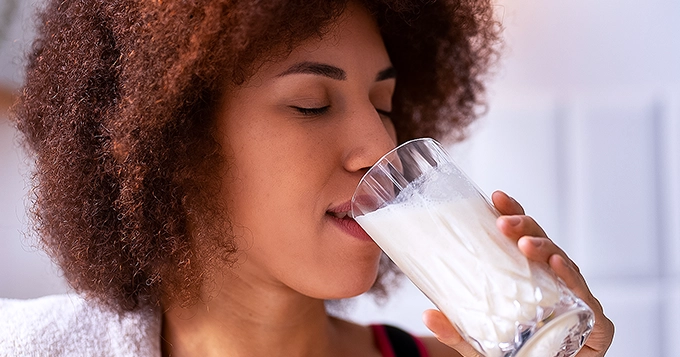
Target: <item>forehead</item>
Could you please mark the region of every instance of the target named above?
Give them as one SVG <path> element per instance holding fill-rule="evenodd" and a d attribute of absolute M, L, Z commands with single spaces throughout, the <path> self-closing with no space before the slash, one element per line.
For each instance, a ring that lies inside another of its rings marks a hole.
<path fill-rule="evenodd" d="M 254 77 L 262 79 L 279 75 L 298 63 L 305 62 L 314 62 L 323 63 L 347 70 L 354 68 L 377 68 L 381 70 L 390 66 L 390 60 L 386 50 L 376 22 L 372 15 L 363 6 L 350 2 L 345 10 L 337 20 L 330 24 L 322 36 L 313 36 L 301 42 L 289 53 L 285 56 L 270 60 L 264 63 L 256 73 Z"/>

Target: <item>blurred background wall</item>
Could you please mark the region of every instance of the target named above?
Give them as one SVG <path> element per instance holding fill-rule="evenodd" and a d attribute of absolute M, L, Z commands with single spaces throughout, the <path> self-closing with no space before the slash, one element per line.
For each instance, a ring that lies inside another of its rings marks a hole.
<path fill-rule="evenodd" d="M 506 52 L 489 89 L 489 112 L 472 127 L 470 139 L 449 149 L 459 162 L 487 193 L 499 188 L 513 195 L 580 266 L 593 291 L 618 329 L 608 356 L 680 356 L 680 219 L 680 0 L 676 0 L 535 2 L 524 0 L 500 0 L 496 10 L 505 27 Z M 28 165 L 19 151 L 5 111 L 12 92 L 21 84 L 22 55 L 31 37 L 32 2 L 15 0 L 0 0 L 0 297 L 27 298 L 68 291 L 57 270 L 23 233 L 27 231 L 24 209 Z M 417 332 L 427 333 L 419 318 L 424 308 L 432 306 L 406 281 L 392 299 L 380 306 L 360 296 L 343 313 L 360 322 L 387 321 Z"/>
<path fill-rule="evenodd" d="M 66 291 L 66 285 L 59 276 L 57 269 L 53 267 L 46 255 L 38 250 L 35 243 L 23 234 L 28 231 L 24 203 L 27 199 L 29 166 L 28 162 L 19 149 L 14 131 L 7 118 L 7 109 L 22 81 L 23 54 L 30 44 L 33 33 L 32 18 L 36 2 L 32 0 L 0 0 L 0 297 L 13 297 L 20 298 L 35 297 L 47 294 Z"/>

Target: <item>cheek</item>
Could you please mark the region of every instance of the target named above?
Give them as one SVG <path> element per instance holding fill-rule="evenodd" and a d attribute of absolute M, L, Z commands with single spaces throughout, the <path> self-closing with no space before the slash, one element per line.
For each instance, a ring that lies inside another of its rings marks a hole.
<path fill-rule="evenodd" d="M 318 241 L 315 237 L 319 235 L 319 225 L 309 207 L 303 204 L 307 199 L 309 191 L 301 190 L 299 183 L 283 174 L 276 174 L 274 170 L 261 170 L 257 176 L 250 175 L 233 185 L 234 193 L 230 197 L 232 204 L 228 209 L 232 222 L 236 228 L 235 233 L 241 237 L 243 244 L 240 248 L 245 254 L 248 267 L 255 267 L 269 275 L 278 276 L 290 270 L 289 264 L 309 265 L 308 261 L 318 247 Z"/>
<path fill-rule="evenodd" d="M 318 189 L 319 184 L 303 170 L 283 164 L 281 160 L 276 160 L 245 163 L 234 168 L 238 173 L 237 179 L 227 185 L 232 194 L 228 195 L 231 201 L 230 211 L 236 224 L 246 225 L 250 229 L 262 230 L 268 228 L 279 231 L 288 226 L 293 226 L 297 223 L 309 225 L 308 219 L 312 216 L 314 207 L 313 202 L 313 192 Z"/>
<path fill-rule="evenodd" d="M 283 238 L 307 236 L 319 230 L 320 221 L 326 208 L 320 196 L 328 180 L 330 159 L 324 160 L 325 154 L 318 148 L 310 146 L 310 142 L 298 137 L 288 141 L 287 135 L 280 132 L 278 137 L 269 138 L 265 141 L 249 140 L 242 140 L 245 136 L 235 139 L 239 145 L 230 165 L 232 179 L 224 184 L 227 194 L 227 205 L 234 224 L 244 226 L 258 238 L 258 242 L 271 241 L 276 248 L 285 243 Z"/>

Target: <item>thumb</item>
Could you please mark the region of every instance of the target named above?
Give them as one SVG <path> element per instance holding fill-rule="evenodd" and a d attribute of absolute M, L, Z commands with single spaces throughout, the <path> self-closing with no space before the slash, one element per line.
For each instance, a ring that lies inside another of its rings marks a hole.
<path fill-rule="evenodd" d="M 427 328 L 431 330 L 439 341 L 458 351 L 463 357 L 483 357 L 469 344 L 464 340 L 457 330 L 444 314 L 437 310 L 430 309 L 423 312 L 423 321 Z"/>

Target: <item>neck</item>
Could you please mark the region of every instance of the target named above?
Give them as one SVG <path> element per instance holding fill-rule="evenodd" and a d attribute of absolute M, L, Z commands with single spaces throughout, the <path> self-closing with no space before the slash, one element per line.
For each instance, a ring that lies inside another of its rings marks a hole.
<path fill-rule="evenodd" d="M 241 356 L 331 356 L 338 351 L 338 335 L 340 323 L 326 314 L 323 300 L 313 299 L 282 286 L 253 286 L 237 278 L 229 281 L 217 296 L 189 307 L 169 306 L 163 317 L 163 348 L 166 355 L 175 357 L 194 356 L 206 357 L 220 355 Z"/>

